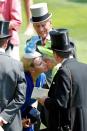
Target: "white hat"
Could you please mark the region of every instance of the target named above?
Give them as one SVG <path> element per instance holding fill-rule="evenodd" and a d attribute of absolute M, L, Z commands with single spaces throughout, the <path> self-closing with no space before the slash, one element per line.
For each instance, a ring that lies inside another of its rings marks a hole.
<path fill-rule="evenodd" d="M 30 59 L 34 58 L 39 57 L 42 55 L 40 53 L 36 51 L 31 51 L 33 52 L 26 53 L 24 54 L 24 58 Z"/>
<path fill-rule="evenodd" d="M 47 3 L 37 3 L 39 4 L 34 4 L 30 7 L 32 16 L 32 19 L 31 19 L 33 23 L 35 23 L 45 21 L 51 17 L 52 16 L 52 12 L 50 15 L 48 12 L 48 10 Z"/>

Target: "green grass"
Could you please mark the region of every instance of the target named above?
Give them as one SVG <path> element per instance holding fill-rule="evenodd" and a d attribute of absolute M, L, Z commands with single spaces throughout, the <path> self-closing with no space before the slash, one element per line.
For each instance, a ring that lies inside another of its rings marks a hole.
<path fill-rule="evenodd" d="M 45 2 L 49 3 L 48 4 L 49 12 L 53 13 L 52 14 L 52 21 L 53 27 L 58 28 L 68 28 L 69 30 L 70 39 L 76 44 L 77 52 L 77 56 L 80 62 L 81 61 L 87 63 L 87 43 L 86 45 L 87 39 L 87 13 L 86 15 L 87 9 L 87 0 L 43 0 L 45 1 L 39 0 L 34 0 L 34 3 Z M 22 55 L 24 51 L 23 50 L 25 42 L 25 40 L 28 38 L 23 35 L 23 31 L 24 32 L 26 25 L 25 27 L 26 23 L 26 19 L 24 13 L 24 8 L 23 11 L 23 21 L 22 28 L 20 34 L 21 44 L 20 48 L 21 52 L 20 50 L 20 55 Z"/>

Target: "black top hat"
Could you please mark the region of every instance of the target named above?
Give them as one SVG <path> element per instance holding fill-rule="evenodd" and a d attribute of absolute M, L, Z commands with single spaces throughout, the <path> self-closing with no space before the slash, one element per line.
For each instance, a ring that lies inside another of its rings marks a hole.
<path fill-rule="evenodd" d="M 54 50 L 61 53 L 69 53 L 67 54 L 71 53 L 72 47 L 71 42 L 69 40 L 68 34 L 68 30 L 66 29 L 54 29 L 56 30 L 52 29 L 54 30 L 50 31 L 51 42 L 51 46 L 52 50 Z"/>
<path fill-rule="evenodd" d="M 11 35 L 9 35 L 9 21 L 0 21 L 0 39 L 3 39 L 11 37 Z"/>

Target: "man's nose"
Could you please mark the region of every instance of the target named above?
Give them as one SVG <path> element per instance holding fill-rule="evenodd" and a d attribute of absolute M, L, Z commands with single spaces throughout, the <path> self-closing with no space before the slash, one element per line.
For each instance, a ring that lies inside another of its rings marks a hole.
<path fill-rule="evenodd" d="M 44 30 L 43 26 L 41 26 L 39 27 L 40 31 L 43 31 Z"/>

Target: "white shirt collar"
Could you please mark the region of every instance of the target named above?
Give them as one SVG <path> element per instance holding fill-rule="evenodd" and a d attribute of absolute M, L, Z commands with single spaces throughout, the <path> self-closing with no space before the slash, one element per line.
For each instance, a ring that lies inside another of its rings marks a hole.
<path fill-rule="evenodd" d="M 68 59 L 72 59 L 73 57 L 73 55 L 70 55 L 69 58 L 64 58 L 62 62 L 60 63 L 62 64 Z"/>
<path fill-rule="evenodd" d="M 5 49 L 1 48 L 0 47 L 0 52 L 1 52 L 5 53 Z"/>
<path fill-rule="evenodd" d="M 50 40 L 50 34 L 48 32 L 47 39 L 48 40 Z M 51 28 L 49 32 L 52 30 Z"/>

